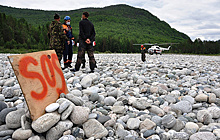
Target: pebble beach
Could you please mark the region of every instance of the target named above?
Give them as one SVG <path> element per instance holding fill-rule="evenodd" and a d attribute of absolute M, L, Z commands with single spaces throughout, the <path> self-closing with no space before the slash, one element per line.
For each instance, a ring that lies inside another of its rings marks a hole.
<path fill-rule="evenodd" d="M 150 55 L 146 54 L 146 62 L 141 62 L 141 54 L 95 54 L 97 65 L 94 73 L 89 73 L 89 61 L 86 53 L 86 67 L 77 72 L 71 72 L 69 68 L 64 69 L 63 72 L 69 92 L 68 94 L 61 94 L 59 99 L 45 108 L 46 113 L 35 121 L 32 121 L 23 95 L 13 70 L 7 57 L 9 54 L 0 54 L 0 140 L 92 140 L 96 139 L 105 140 L 203 140 L 220 140 L 220 56 L 184 55 L 171 54 L 155 55 Z M 76 60 L 76 53 L 72 58 Z"/>

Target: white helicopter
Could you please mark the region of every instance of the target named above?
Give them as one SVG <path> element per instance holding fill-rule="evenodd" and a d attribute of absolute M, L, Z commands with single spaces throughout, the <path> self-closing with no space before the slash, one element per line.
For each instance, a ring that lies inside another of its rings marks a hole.
<path fill-rule="evenodd" d="M 143 44 L 132 44 L 135 45 L 148 46 L 152 46 L 148 49 L 148 53 L 152 55 L 154 54 L 158 54 L 162 55 L 162 51 L 169 50 L 172 44 L 179 44 L 177 43 L 167 43 L 159 44 L 155 43 L 157 44 L 145 43 Z M 159 47 L 159 45 L 171 45 L 167 48 Z"/>

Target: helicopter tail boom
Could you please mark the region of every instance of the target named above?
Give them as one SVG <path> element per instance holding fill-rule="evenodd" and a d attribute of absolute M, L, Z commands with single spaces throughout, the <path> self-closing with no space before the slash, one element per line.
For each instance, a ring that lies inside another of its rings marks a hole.
<path fill-rule="evenodd" d="M 162 51 L 167 50 L 169 50 L 171 46 L 167 47 L 169 48 L 161 48 Z"/>

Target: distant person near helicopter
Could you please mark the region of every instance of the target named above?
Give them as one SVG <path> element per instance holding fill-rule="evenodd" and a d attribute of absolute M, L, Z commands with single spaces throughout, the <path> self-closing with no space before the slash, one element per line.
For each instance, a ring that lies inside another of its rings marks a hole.
<path fill-rule="evenodd" d="M 146 57 L 145 52 L 146 54 L 146 49 L 143 44 L 142 46 L 141 44 L 141 59 L 144 63 L 146 61 Z"/>

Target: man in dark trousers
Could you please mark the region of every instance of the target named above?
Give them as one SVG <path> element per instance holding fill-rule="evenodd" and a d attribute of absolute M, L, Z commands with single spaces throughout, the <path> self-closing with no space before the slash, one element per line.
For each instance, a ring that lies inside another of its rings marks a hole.
<path fill-rule="evenodd" d="M 85 55 L 82 59 L 82 67 L 80 68 L 85 68 L 85 64 L 86 62 Z M 95 39 L 93 42 L 93 47 L 95 47 L 96 43 L 95 44 Z M 95 68 L 97 68 L 96 61 L 95 62 Z"/>
<path fill-rule="evenodd" d="M 92 72 L 94 72 L 95 66 L 95 60 L 93 52 L 94 52 L 93 43 L 93 42 L 95 38 L 96 33 L 95 32 L 94 25 L 88 20 L 89 14 L 88 12 L 84 12 L 82 15 L 82 19 L 79 23 L 79 46 L 78 50 L 77 59 L 75 67 L 75 69 L 70 70 L 73 71 L 79 71 L 82 61 L 82 60 L 85 55 L 85 51 L 87 51 L 89 59 L 89 63 L 91 71 Z"/>

